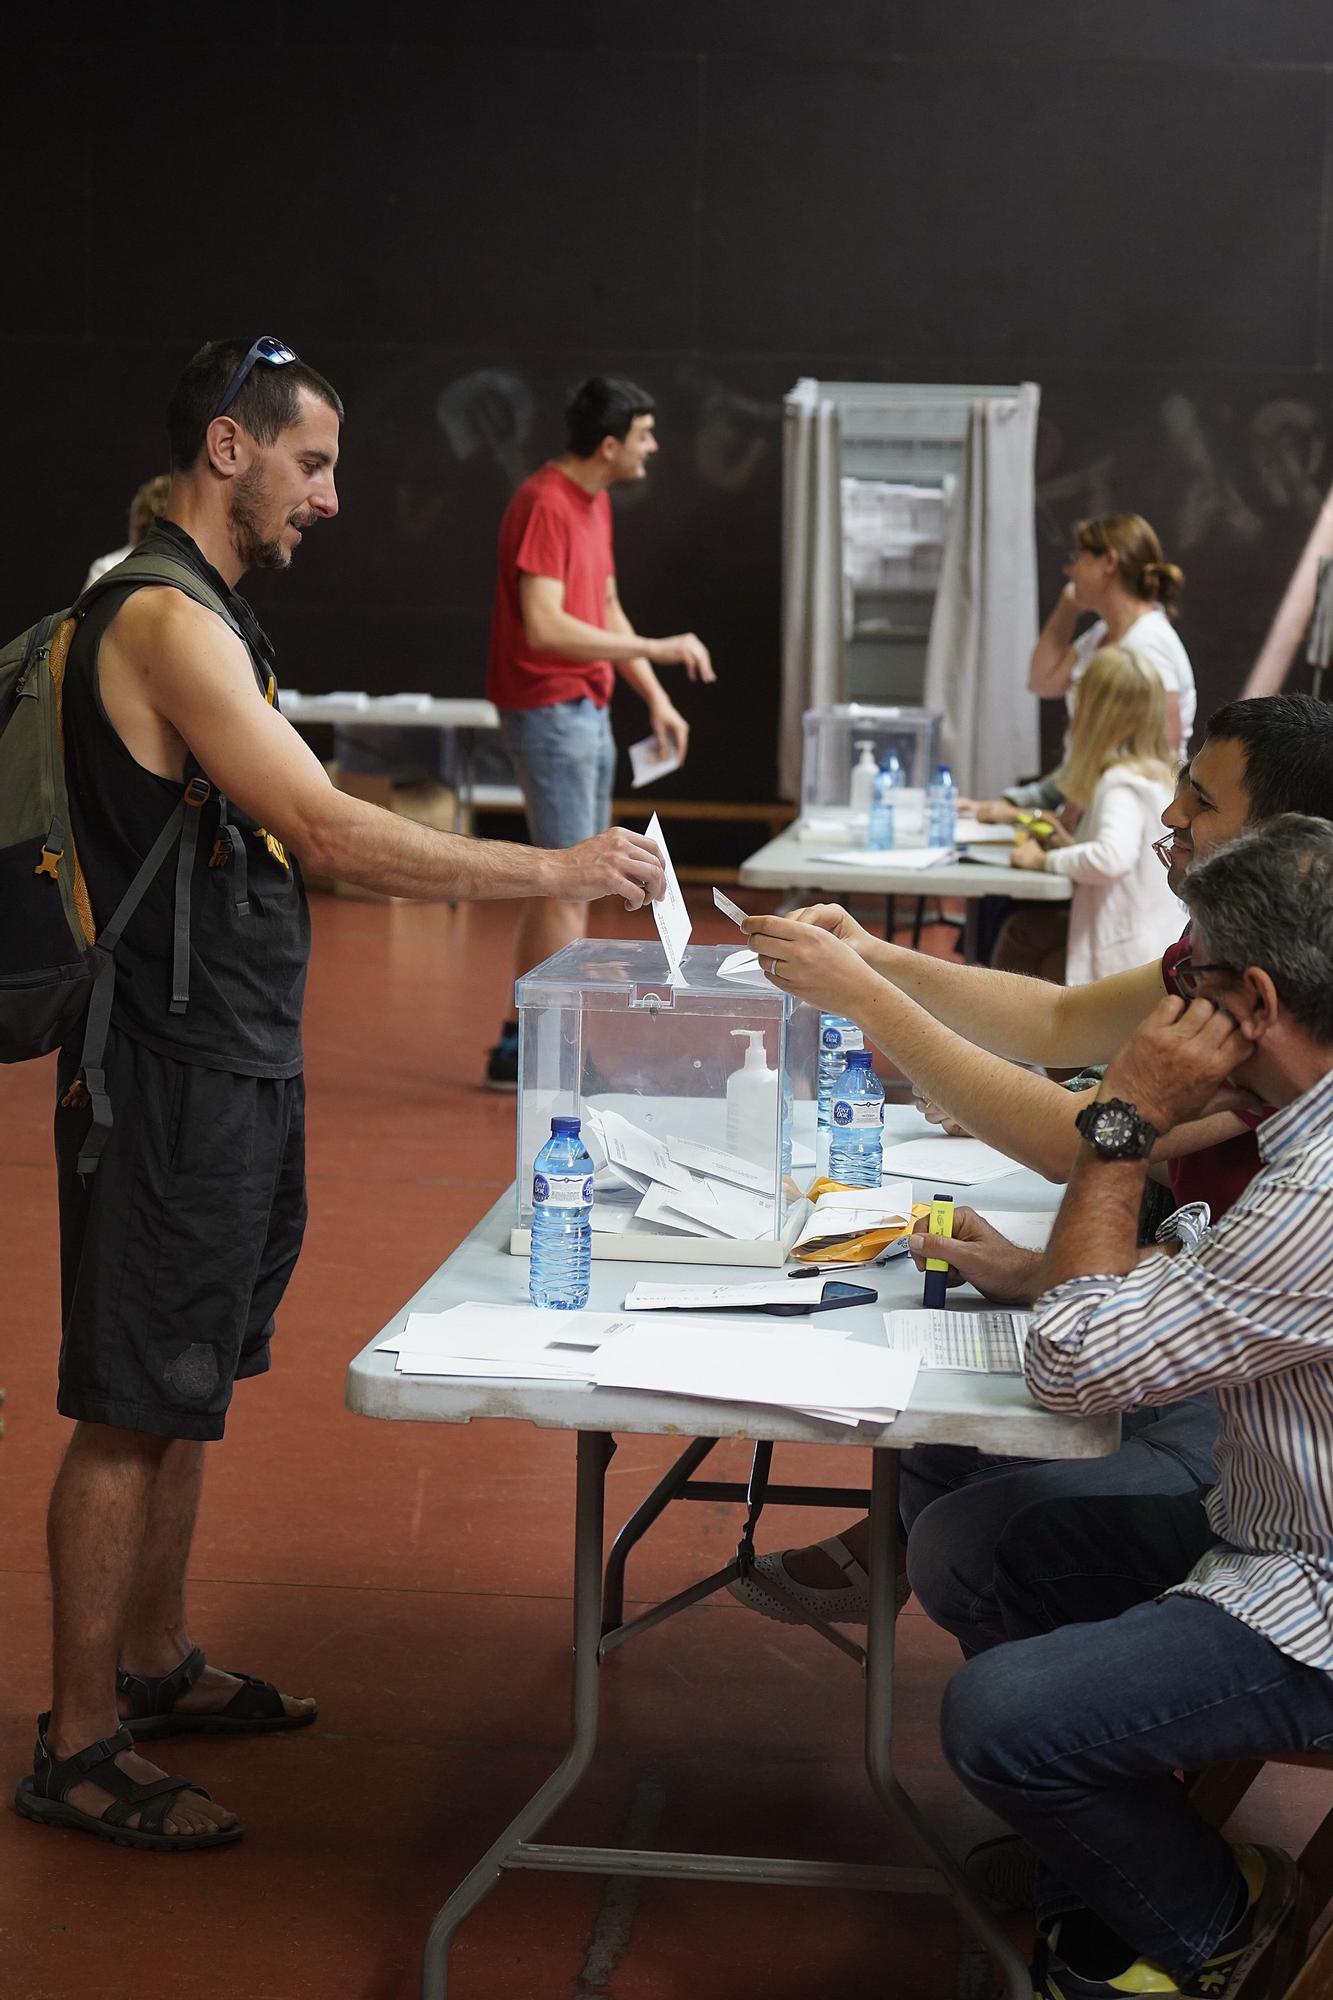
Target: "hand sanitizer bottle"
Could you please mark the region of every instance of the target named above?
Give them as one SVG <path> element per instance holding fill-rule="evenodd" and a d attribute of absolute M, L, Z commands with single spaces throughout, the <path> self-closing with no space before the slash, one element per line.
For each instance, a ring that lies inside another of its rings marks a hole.
<path fill-rule="evenodd" d="M 742 1066 L 731 1074 L 726 1085 L 726 1149 L 761 1166 L 772 1159 L 778 1136 L 779 1080 L 777 1072 L 766 1065 L 763 1030 L 754 1029 L 732 1029 L 733 1037 L 745 1038 L 747 1045 Z"/>
<path fill-rule="evenodd" d="M 859 758 L 851 773 L 850 790 L 850 806 L 853 816 L 860 820 L 868 820 L 877 772 L 877 766 L 873 741 L 858 742 Z"/>

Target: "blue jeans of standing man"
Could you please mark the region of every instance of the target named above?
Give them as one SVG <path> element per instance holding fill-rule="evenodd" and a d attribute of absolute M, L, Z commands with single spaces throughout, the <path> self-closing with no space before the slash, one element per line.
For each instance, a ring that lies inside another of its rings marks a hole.
<path fill-rule="evenodd" d="M 1200 1820 L 1175 1772 L 1233 1759 L 1333 1748 L 1333 1675 L 1285 1656 L 1258 1631 L 1203 1599 L 1160 1595 L 1217 1542 L 1198 1497 L 1049 1502 L 1013 1519 L 996 1552 L 996 1594 L 1010 1641 L 966 1662 L 946 1691 L 941 1724 L 944 1753 L 966 1787 L 1027 1840 L 1039 1856 L 1038 1915 L 1046 1919 L 1075 1906 L 1090 1908 L 1130 1946 L 1178 1978 L 1194 1973 L 1214 1951 L 1233 1914 L 1237 1864 L 1223 1835 Z"/>
<path fill-rule="evenodd" d="M 608 710 L 585 697 L 531 709 L 500 711 L 501 737 L 511 757 L 522 792 L 531 843 L 540 848 L 563 849 L 595 836 L 609 828 L 616 753 Z"/>
<path fill-rule="evenodd" d="M 993 1585 L 996 1545 L 1018 1516 L 1042 1501 L 1112 1496 L 1197 1494 L 1215 1483 L 1213 1455 L 1219 1416 L 1212 1396 L 1203 1395 L 1156 1409 L 1131 1413 L 1123 1420 L 1123 1443 L 1114 1454 L 1099 1458 L 1047 1462 L 988 1456 L 961 1446 L 918 1446 L 903 1454 L 899 1508 L 907 1536 L 907 1573 L 917 1599 L 933 1622 L 953 1634 L 969 1657 L 1006 1637 Z"/>

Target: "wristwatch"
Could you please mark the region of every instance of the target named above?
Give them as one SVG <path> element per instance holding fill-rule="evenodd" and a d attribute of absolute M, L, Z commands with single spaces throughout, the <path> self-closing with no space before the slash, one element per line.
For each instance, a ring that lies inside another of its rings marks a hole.
<path fill-rule="evenodd" d="M 1155 1127 L 1139 1115 L 1134 1105 L 1114 1097 L 1088 1104 L 1076 1117 L 1076 1128 L 1101 1158 L 1111 1160 L 1143 1159 L 1147 1156 L 1158 1135 Z"/>

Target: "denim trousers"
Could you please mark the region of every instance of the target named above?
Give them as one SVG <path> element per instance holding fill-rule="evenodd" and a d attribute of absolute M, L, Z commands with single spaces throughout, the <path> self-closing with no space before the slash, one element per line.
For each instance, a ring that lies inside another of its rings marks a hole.
<path fill-rule="evenodd" d="M 1158 1594 L 1181 1579 L 1216 1539 L 1198 1495 L 1048 1501 L 1011 1520 L 996 1552 L 995 1595 L 1008 1640 L 967 1661 L 947 1688 L 940 1725 L 945 1756 L 966 1787 L 1028 1841 L 1039 1857 L 1038 1915 L 1046 1919 L 1076 1906 L 1089 1907 L 1136 1951 L 1180 1979 L 1201 1967 L 1227 1928 L 1238 1878 L 1229 1843 L 1197 1815 L 1176 1772 L 1234 1759 L 1333 1748 L 1333 1675 L 1288 1657 L 1255 1629 L 1207 1600 Z"/>
<path fill-rule="evenodd" d="M 533 709 L 500 711 L 500 732 L 522 790 L 531 843 L 540 848 L 562 849 L 598 835 L 609 827 L 616 754 L 609 710 L 584 697 Z"/>
<path fill-rule="evenodd" d="M 907 1571 L 915 1596 L 933 1622 L 953 1634 L 968 1657 L 1006 1637 L 993 1585 L 996 1545 L 1017 1516 L 1041 1501 L 1111 1496 L 1196 1494 L 1215 1483 L 1213 1452 L 1219 1419 L 1212 1396 L 1203 1395 L 1154 1410 L 1131 1413 L 1123 1421 L 1123 1441 L 1116 1453 L 1100 1458 L 1046 1462 L 989 1456 L 961 1446 L 918 1446 L 903 1454 L 899 1506 L 907 1541 Z"/>

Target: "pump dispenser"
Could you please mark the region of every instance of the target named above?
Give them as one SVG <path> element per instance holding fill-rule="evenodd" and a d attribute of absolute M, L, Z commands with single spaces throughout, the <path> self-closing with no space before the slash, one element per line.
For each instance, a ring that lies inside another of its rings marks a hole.
<path fill-rule="evenodd" d="M 732 1037 L 743 1037 L 747 1043 L 742 1065 L 729 1076 L 726 1088 L 726 1149 L 757 1164 L 772 1158 L 777 1135 L 779 1077 L 777 1071 L 767 1066 L 763 1031 L 755 1029 L 732 1029 Z"/>
<path fill-rule="evenodd" d="M 858 743 L 859 758 L 851 773 L 850 794 L 850 807 L 854 815 L 869 816 L 877 770 L 874 740 L 865 740 Z"/>

